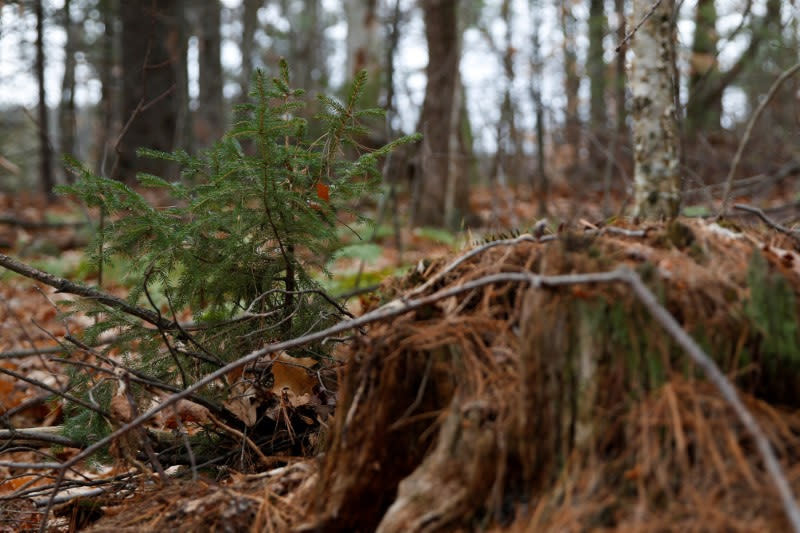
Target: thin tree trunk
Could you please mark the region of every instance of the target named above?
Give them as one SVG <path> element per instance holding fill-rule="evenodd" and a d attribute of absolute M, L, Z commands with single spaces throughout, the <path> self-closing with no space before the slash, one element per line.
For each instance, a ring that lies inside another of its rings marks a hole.
<path fill-rule="evenodd" d="M 689 89 L 689 97 L 686 116 L 688 134 L 691 138 L 699 131 L 707 132 L 711 130 L 719 129 L 722 110 L 721 93 L 719 98 L 709 99 L 705 94 L 709 88 L 715 85 L 718 75 L 716 22 L 717 16 L 714 0 L 698 0 L 695 18 L 695 29 L 690 62 Z"/>
<path fill-rule="evenodd" d="M 100 175 L 105 175 L 110 170 L 107 166 L 109 158 L 114 154 L 109 153 L 115 148 L 111 144 L 112 129 L 114 122 L 116 106 L 114 105 L 115 97 L 113 77 L 115 61 L 115 48 L 114 44 L 116 37 L 114 30 L 114 24 L 116 17 L 116 0 L 101 0 L 99 7 L 102 11 L 104 34 L 102 42 L 102 52 L 100 68 L 101 94 L 101 100 L 98 107 L 100 112 L 97 142 L 96 172 Z"/>
<path fill-rule="evenodd" d="M 264 0 L 243 0 L 242 23 L 242 35 L 240 43 L 240 48 L 242 56 L 240 83 L 240 100 L 246 102 L 253 71 L 253 55 L 255 32 L 258 21 L 258 11 Z"/>
<path fill-rule="evenodd" d="M 65 0 L 62 10 L 63 22 L 66 35 L 66 40 L 64 48 L 65 53 L 64 70 L 62 81 L 61 98 L 59 108 L 59 114 L 60 154 L 76 155 L 76 120 L 75 97 L 76 82 L 75 77 L 75 54 L 76 38 L 74 25 L 71 16 L 70 9 L 72 4 L 71 0 Z M 72 181 L 72 173 L 64 169 L 64 179 L 67 183 Z"/>
<path fill-rule="evenodd" d="M 221 3 L 217 0 L 207 0 L 199 4 L 200 31 L 199 40 L 199 88 L 198 117 L 194 126 L 197 132 L 197 139 L 201 147 L 207 147 L 220 137 L 224 129 L 223 76 L 221 58 Z"/>
<path fill-rule="evenodd" d="M 560 9 L 560 20 L 563 37 L 564 70 L 565 74 L 566 116 L 565 122 L 566 138 L 567 144 L 571 146 L 573 151 L 573 158 L 567 175 L 570 179 L 574 178 L 579 161 L 581 139 L 580 122 L 578 114 L 580 79 L 578 72 L 577 54 L 575 48 L 575 41 L 577 37 L 576 28 L 576 20 L 572 10 L 570 2 L 562 2 Z"/>
<path fill-rule="evenodd" d="M 322 20 L 321 14 L 322 6 L 318 0 L 304 0 L 303 9 L 298 13 L 293 13 L 291 7 L 292 2 L 283 0 L 282 5 L 284 16 L 290 19 L 290 28 L 286 37 L 289 49 L 288 61 L 293 73 L 293 85 L 309 91 L 324 88 L 327 84 L 327 71 L 323 52 L 324 38 L 321 26 Z"/>
<path fill-rule="evenodd" d="M 533 179 L 530 186 L 538 198 L 538 214 L 541 218 L 546 215 L 549 190 L 549 184 L 546 170 L 544 140 L 545 133 L 544 124 L 544 109 L 541 92 L 542 67 L 539 28 L 541 21 L 539 14 L 541 7 L 538 0 L 529 0 L 530 10 L 533 14 L 532 25 L 532 46 L 531 65 L 532 77 L 530 85 L 531 97 L 535 107 L 536 131 L 536 172 L 539 180 Z"/>
<path fill-rule="evenodd" d="M 679 141 L 674 109 L 671 46 L 675 36 L 673 21 L 674 0 L 661 0 L 648 18 L 652 5 L 649 0 L 634 0 L 633 19 L 638 21 L 647 18 L 634 37 L 632 46 L 634 58 L 631 64 L 630 80 L 633 99 L 633 137 L 635 164 L 634 184 L 635 194 L 635 215 L 649 218 L 674 218 L 678 213 L 680 198 L 680 186 L 678 156 Z"/>
<path fill-rule="evenodd" d="M 183 15 L 176 23 L 175 33 L 177 38 L 174 44 L 175 58 L 175 112 L 176 120 L 173 146 L 179 147 L 190 153 L 194 151 L 196 139 L 195 128 L 195 114 L 191 109 L 191 98 L 189 92 L 189 68 L 188 57 L 189 41 L 198 23 L 198 9 L 202 6 L 194 3 L 189 0 L 175 0 L 177 11 Z"/>
<path fill-rule="evenodd" d="M 185 49 L 185 41 L 181 32 L 182 20 L 181 4 L 179 0 L 152 0 L 144 3 L 125 1 L 121 2 L 123 98 L 122 114 L 124 122 L 132 119 L 120 146 L 119 171 L 123 179 L 132 182 L 137 172 L 147 172 L 169 178 L 174 171 L 174 166 L 164 161 L 138 157 L 135 150 L 144 147 L 171 152 L 180 136 L 178 132 L 179 119 L 180 89 L 178 85 L 178 75 Z"/>
<path fill-rule="evenodd" d="M 414 223 L 418 225 L 444 226 L 453 222 L 446 220 L 445 211 L 450 165 L 450 132 L 454 110 L 453 99 L 455 95 L 460 54 L 459 49 L 460 42 L 457 13 L 459 0 L 427 0 L 422 4 L 428 48 L 427 84 L 421 119 L 421 131 L 425 137 L 422 146 L 422 173 L 420 185 L 419 206 L 415 213 Z"/>
<path fill-rule="evenodd" d="M 604 59 L 604 50 L 603 43 L 606 27 L 606 19 L 603 0 L 589 0 L 589 48 L 587 60 L 587 73 L 590 79 L 590 106 L 591 124 L 593 133 L 601 144 L 605 144 L 606 138 L 606 122 L 607 118 L 605 98 L 606 82 L 606 67 Z M 591 160 L 596 164 L 600 162 L 603 156 L 595 146 L 596 143 L 592 143 Z"/>
<path fill-rule="evenodd" d="M 40 185 L 49 202 L 54 199 L 53 189 L 54 183 L 52 159 L 52 150 L 48 134 L 49 130 L 48 109 L 46 98 L 45 79 L 44 74 L 45 66 L 44 43 L 44 13 L 42 0 L 36 0 L 35 4 L 36 28 L 36 41 L 35 45 L 36 53 L 35 69 L 38 87 L 38 96 L 39 100 L 38 111 L 40 154 Z"/>
<path fill-rule="evenodd" d="M 626 60 L 627 44 L 622 44 L 617 54 L 615 63 L 616 67 L 615 94 L 616 120 L 617 134 L 624 138 L 627 138 L 626 111 L 626 95 L 625 93 L 627 84 L 626 67 Z M 615 0 L 615 10 L 617 18 L 617 43 L 623 43 L 626 35 L 625 0 Z"/>

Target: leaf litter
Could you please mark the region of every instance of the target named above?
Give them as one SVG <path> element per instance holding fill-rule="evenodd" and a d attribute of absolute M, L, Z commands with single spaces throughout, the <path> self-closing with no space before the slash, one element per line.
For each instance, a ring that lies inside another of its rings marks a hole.
<path fill-rule="evenodd" d="M 328 372 L 338 373 L 335 399 L 320 393 L 318 372 L 306 360 L 272 367 L 273 383 L 266 391 L 243 390 L 227 399 L 229 409 L 247 426 L 253 409 L 265 409 L 290 441 L 297 437 L 300 422 L 306 430 L 305 445 L 267 469 L 255 462 L 193 474 L 185 467 L 164 486 L 132 478 L 131 472 L 114 472 L 104 494 L 71 499 L 56 509 L 56 515 L 93 531 L 130 530 L 315 531 L 319 530 L 440 531 L 483 529 L 495 531 L 775 531 L 789 528 L 779 501 L 750 439 L 731 409 L 623 286 L 594 284 L 556 288 L 529 288 L 514 282 L 479 288 L 373 325 L 342 349 Z M 386 302 L 425 286 L 422 296 L 500 272 L 533 272 L 547 275 L 607 271 L 623 263 L 635 269 L 687 331 L 700 341 L 727 375 L 736 382 L 747 407 L 766 433 L 796 493 L 800 487 L 798 399 L 792 394 L 800 376 L 795 353 L 774 353 L 752 302 L 756 283 L 778 276 L 796 304 L 800 285 L 796 244 L 790 237 L 761 227 L 743 228 L 686 218 L 675 225 L 626 226 L 627 230 L 646 230 L 638 238 L 597 229 L 565 231 L 552 240 L 490 247 L 447 271 L 442 258 L 382 285 L 382 296 Z M 15 486 L 0 487 L 4 500 L 23 506 L 36 501 L 36 483 L 47 485 L 47 476 L 1 466 Z M 181 408 L 162 427 L 210 424 L 201 410 Z M 23 509 L 7 524 L 36 524 L 36 514 Z M 5 454 L 3 460 L 35 461 L 35 453 Z M 249 379 L 244 373 L 229 377 L 234 390 Z M 5 411 L 14 405 L 13 395 L 1 387 Z M 330 419 L 308 406 L 336 408 Z M 55 317 L 41 317 L 43 329 L 56 328 Z"/>

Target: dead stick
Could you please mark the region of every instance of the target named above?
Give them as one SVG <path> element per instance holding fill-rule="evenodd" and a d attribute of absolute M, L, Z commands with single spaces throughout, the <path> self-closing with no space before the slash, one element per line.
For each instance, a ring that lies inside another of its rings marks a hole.
<path fill-rule="evenodd" d="M 51 426 L 49 427 L 10 429 L 0 429 L 0 441 L 17 444 L 46 443 L 61 445 L 73 448 L 79 448 L 83 445 L 62 435 L 61 436 L 62 426 Z"/>
<path fill-rule="evenodd" d="M 67 280 L 39 270 L 18 261 L 10 256 L 0 253 L 0 266 L 4 267 L 26 277 L 39 281 L 55 288 L 60 292 L 72 294 L 95 300 L 103 304 L 139 318 L 163 330 L 170 330 L 176 326 L 170 321 L 160 317 L 154 312 L 130 304 L 122 299 L 107 293 L 92 288 L 85 285 Z"/>
<path fill-rule="evenodd" d="M 797 240 L 800 240 L 798 233 L 774 221 L 766 215 L 766 213 L 760 208 L 744 204 L 734 204 L 734 208 L 756 215 L 769 226 L 778 231 Z"/>

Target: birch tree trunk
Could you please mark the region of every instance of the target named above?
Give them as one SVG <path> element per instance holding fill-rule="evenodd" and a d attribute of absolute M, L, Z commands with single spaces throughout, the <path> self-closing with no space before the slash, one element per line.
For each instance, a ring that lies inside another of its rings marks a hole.
<path fill-rule="evenodd" d="M 663 0 L 654 8 L 651 0 L 634 0 L 632 23 L 636 24 L 646 18 L 633 39 L 632 48 L 634 56 L 630 68 L 630 85 L 633 98 L 632 111 L 633 120 L 635 215 L 650 218 L 673 218 L 678 214 L 680 195 L 678 136 L 673 97 L 671 58 L 671 43 L 674 36 L 673 12 L 674 0 Z"/>

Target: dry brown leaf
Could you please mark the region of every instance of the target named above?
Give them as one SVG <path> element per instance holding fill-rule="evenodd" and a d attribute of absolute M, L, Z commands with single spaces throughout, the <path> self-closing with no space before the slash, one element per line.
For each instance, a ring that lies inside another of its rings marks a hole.
<path fill-rule="evenodd" d="M 258 406 L 256 391 L 249 381 L 241 380 L 233 384 L 230 388 L 229 398 L 222 405 L 249 427 L 255 424 L 257 417 L 256 411 Z"/>
<path fill-rule="evenodd" d="M 186 430 L 186 424 L 191 423 L 201 425 L 209 423 L 210 419 L 210 414 L 207 408 L 189 400 L 181 400 L 171 409 L 167 409 L 163 416 L 159 421 L 162 428 L 173 429 L 182 424 Z"/>
<path fill-rule="evenodd" d="M 272 390 L 273 394 L 279 397 L 285 388 L 292 392 L 298 401 L 301 401 L 299 397 L 310 395 L 316 382 L 316 378 L 310 375 L 307 369 L 317 363 L 313 358 L 295 358 L 290 356 L 284 352 L 278 355 L 273 364 L 272 369 L 274 380 Z"/>

